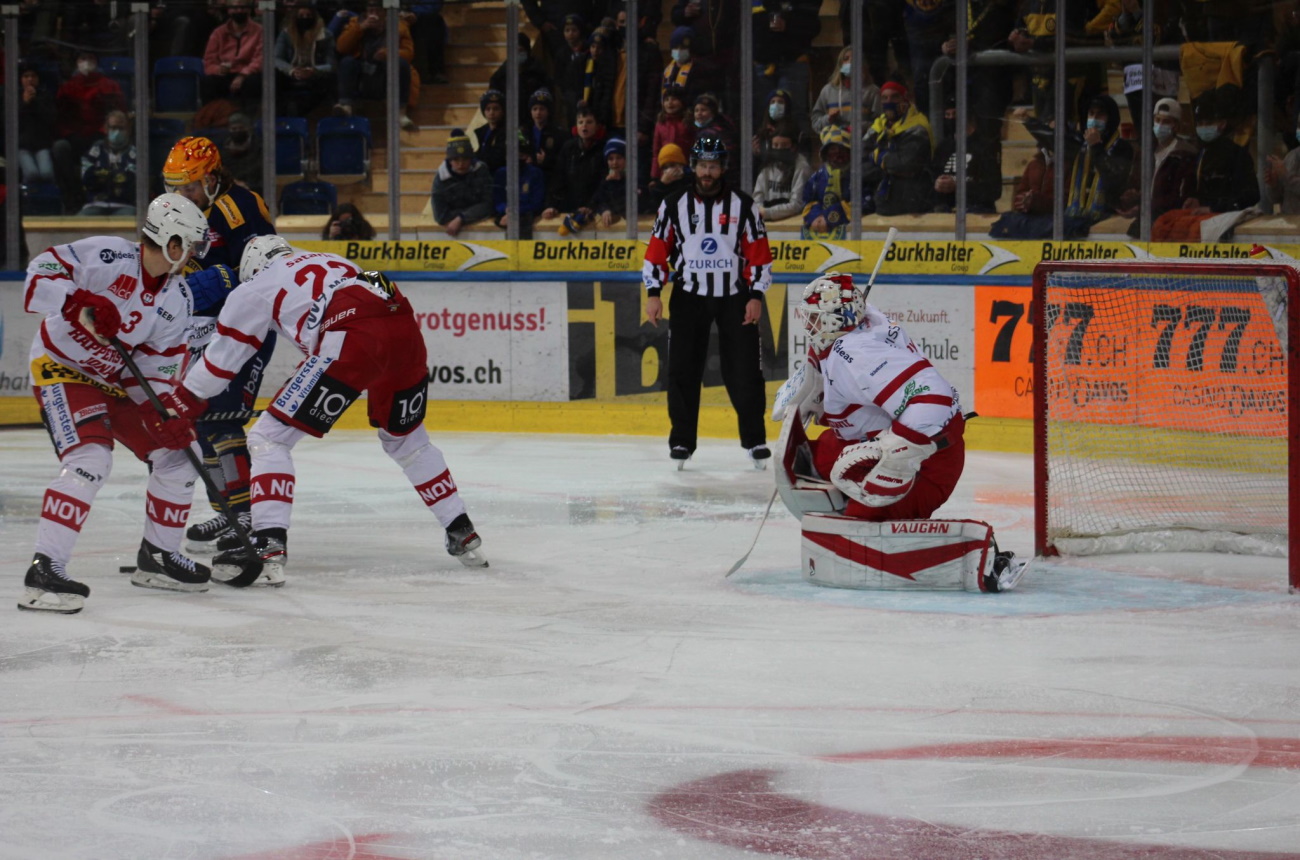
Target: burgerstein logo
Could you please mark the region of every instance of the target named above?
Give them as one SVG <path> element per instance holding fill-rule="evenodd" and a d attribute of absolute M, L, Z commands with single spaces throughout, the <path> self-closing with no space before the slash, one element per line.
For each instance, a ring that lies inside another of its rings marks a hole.
<path fill-rule="evenodd" d="M 706 237 L 701 243 L 701 249 L 704 253 L 712 255 L 718 252 L 718 244 L 717 240 L 711 237 Z"/>

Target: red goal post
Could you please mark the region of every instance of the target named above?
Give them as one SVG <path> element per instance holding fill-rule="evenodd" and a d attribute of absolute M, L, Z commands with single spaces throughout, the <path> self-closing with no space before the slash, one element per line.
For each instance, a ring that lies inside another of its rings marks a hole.
<path fill-rule="evenodd" d="M 1300 269 L 1275 261 L 1189 262 L 1178 260 L 1042 262 L 1035 269 L 1033 283 L 1035 438 L 1035 541 L 1038 555 L 1157 551 L 1227 551 L 1288 557 L 1289 590 L 1300 591 L 1300 364 L 1295 337 L 1300 330 Z"/>

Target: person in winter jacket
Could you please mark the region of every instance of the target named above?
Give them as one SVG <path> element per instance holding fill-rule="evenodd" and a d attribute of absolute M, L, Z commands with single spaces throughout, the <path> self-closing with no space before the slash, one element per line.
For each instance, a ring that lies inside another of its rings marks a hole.
<path fill-rule="evenodd" d="M 531 94 L 528 100 L 529 112 L 529 121 L 522 126 L 528 140 L 527 147 L 532 155 L 532 164 L 542 171 L 549 186 L 554 169 L 557 162 L 559 149 L 565 137 L 564 131 L 554 122 L 553 111 L 555 104 L 552 93 L 546 89 L 539 89 Z"/>
<path fill-rule="evenodd" d="M 476 160 L 469 139 L 461 129 L 454 129 L 448 143 L 446 160 L 436 174 L 432 191 L 432 204 L 435 220 L 454 238 L 467 226 L 493 215 L 492 189 L 493 185 L 492 174 L 483 163 Z"/>
<path fill-rule="evenodd" d="M 603 151 L 608 172 L 599 184 L 593 197 L 591 211 L 598 226 L 609 228 L 626 214 L 626 192 L 627 188 L 626 167 L 626 144 L 622 139 L 616 137 L 608 139 Z"/>
<path fill-rule="evenodd" d="M 966 128 L 966 211 L 974 213 L 994 213 L 1002 191 L 1001 143 L 995 139 L 991 140 L 980 133 L 977 120 L 973 114 L 968 116 Z M 934 179 L 934 212 L 955 212 L 957 184 L 957 139 L 955 135 L 956 108 L 951 106 L 945 110 L 945 135 L 936 152 L 931 168 Z"/>
<path fill-rule="evenodd" d="M 811 113 L 813 129 L 820 138 L 827 127 L 832 125 L 867 128 L 880 111 L 880 88 L 875 85 L 865 64 L 854 63 L 852 46 L 847 46 L 840 51 L 833 71 L 814 104 Z M 860 72 L 863 76 L 863 102 L 860 111 L 855 111 L 851 98 L 852 74 Z"/>
<path fill-rule="evenodd" d="M 803 218 L 802 239 L 846 238 L 850 214 L 851 186 L 851 139 L 847 130 L 838 126 L 829 126 L 822 135 L 821 166 L 804 185 L 802 193 Z M 868 214 L 874 211 L 868 187 L 863 185 L 863 213 Z"/>
<path fill-rule="evenodd" d="M 263 33 L 261 25 L 252 18 L 252 0 L 229 0 L 226 4 L 227 20 L 213 30 L 209 37 L 204 56 L 204 75 L 200 83 L 201 98 L 204 103 L 226 97 L 248 104 L 260 101 L 263 52 Z"/>
<path fill-rule="evenodd" d="M 556 180 L 547 188 L 547 207 L 543 214 L 543 219 L 551 219 L 562 213 L 574 213 L 583 208 L 589 208 L 598 185 L 607 172 L 602 146 L 605 136 L 604 131 L 589 108 L 580 105 L 574 135 L 561 145 L 554 174 Z"/>
<path fill-rule="evenodd" d="M 889 81 L 881 89 L 881 114 L 874 122 L 864 138 L 864 147 L 868 154 L 864 169 L 864 186 L 872 187 L 876 213 L 886 216 L 930 212 L 932 207 L 933 183 L 929 172 L 934 150 L 928 119 L 911 104 L 907 88 L 900 83 Z"/>
<path fill-rule="evenodd" d="M 546 177 L 534 163 L 534 158 L 527 132 L 521 129 L 519 133 L 519 154 L 521 162 L 519 172 L 519 218 L 520 236 L 523 240 L 532 238 L 532 223 L 543 210 L 545 203 Z M 510 214 L 507 210 L 508 196 L 508 169 L 504 166 L 495 171 L 493 189 L 494 223 L 501 228 L 508 227 Z"/>
<path fill-rule="evenodd" d="M 1259 202 L 1260 195 L 1252 158 L 1247 150 L 1232 139 L 1225 116 L 1226 112 L 1211 92 L 1203 95 L 1196 106 L 1196 131 L 1202 145 L 1195 169 L 1196 179 L 1191 197 L 1183 203 L 1183 208 L 1204 213 L 1218 213 L 1243 210 Z"/>
<path fill-rule="evenodd" d="M 1114 214 L 1118 209 L 1132 169 L 1134 156 L 1132 144 L 1121 137 L 1119 108 L 1112 98 L 1102 95 L 1092 99 L 1088 105 L 1080 150 L 1075 156 L 1066 180 L 1066 216 L 1082 218 L 1095 224 Z"/>
<path fill-rule="evenodd" d="M 333 108 L 336 115 L 351 116 L 358 98 L 383 99 L 386 94 L 387 37 L 385 33 L 386 17 L 382 4 L 376 0 L 368 0 L 366 14 L 350 19 L 337 38 L 339 102 Z M 407 113 L 412 91 L 419 84 L 411 65 L 415 55 L 414 42 L 408 25 L 399 19 L 398 27 L 399 99 L 400 108 L 399 123 L 404 130 L 413 131 L 417 126 Z"/>
<path fill-rule="evenodd" d="M 788 117 L 801 127 L 806 123 L 809 109 L 808 97 L 810 82 L 808 57 L 814 40 L 820 32 L 821 26 L 819 14 L 820 0 L 757 0 L 753 4 L 753 35 L 755 78 L 754 94 L 757 99 L 768 89 L 780 89 L 789 93 L 791 113 Z M 755 105 L 755 114 L 761 106 Z"/>
<path fill-rule="evenodd" d="M 20 69 L 19 123 L 18 128 L 21 179 L 23 183 L 50 182 L 56 180 L 52 153 L 57 125 L 57 110 L 53 93 L 42 86 L 39 70 L 31 64 L 21 64 Z"/>
<path fill-rule="evenodd" d="M 506 134 L 505 97 L 503 92 L 489 89 L 480 97 L 480 109 L 487 122 L 474 130 L 477 159 L 485 164 L 491 174 L 505 166 L 507 147 Z"/>
<path fill-rule="evenodd" d="M 768 146 L 763 156 L 762 166 L 755 181 L 753 199 L 763 220 L 768 223 L 796 216 L 803 208 L 802 192 L 812 173 L 811 167 L 806 159 L 795 147 L 797 132 L 793 123 L 782 119 L 774 128 L 768 139 Z"/>
<path fill-rule="evenodd" d="M 337 84 L 335 36 L 325 27 L 312 2 L 300 2 L 286 18 L 284 27 L 277 37 L 274 50 L 274 62 L 277 78 L 278 96 L 282 99 L 284 115 L 295 117 L 305 116 L 334 95 Z"/>
<path fill-rule="evenodd" d="M 112 110 L 106 119 L 105 137 L 93 144 L 82 158 L 82 181 L 87 201 L 78 214 L 92 216 L 135 215 L 136 152 L 131 140 L 130 125 L 126 112 Z"/>
<path fill-rule="evenodd" d="M 683 87 L 674 84 L 664 88 L 662 98 L 662 108 L 658 115 L 653 134 L 652 143 L 652 151 L 658 155 L 668 144 L 675 144 L 684 152 L 689 150 L 694 140 L 693 125 L 688 125 L 685 109 L 686 91 Z M 651 179 L 659 179 L 662 167 L 656 161 L 651 170 Z"/>
<path fill-rule="evenodd" d="M 651 180 L 647 188 L 641 211 L 648 213 L 656 213 L 664 199 L 676 192 L 690 188 L 693 183 L 693 176 L 688 169 L 687 159 L 683 148 L 677 144 L 671 143 L 665 145 L 659 152 L 656 159 L 659 174 L 657 178 Z"/>

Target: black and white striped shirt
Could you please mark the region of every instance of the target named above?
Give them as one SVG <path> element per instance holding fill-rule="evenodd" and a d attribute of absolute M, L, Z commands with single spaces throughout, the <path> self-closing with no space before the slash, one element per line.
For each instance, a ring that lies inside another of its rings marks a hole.
<path fill-rule="evenodd" d="M 646 252 L 643 267 L 643 284 L 652 296 L 657 296 L 671 275 L 674 286 L 702 296 L 722 297 L 747 292 L 753 297 L 759 298 L 770 286 L 772 258 L 764 224 L 751 197 L 741 192 L 726 189 L 716 198 L 701 198 L 690 189 L 666 198 L 660 206 Z"/>

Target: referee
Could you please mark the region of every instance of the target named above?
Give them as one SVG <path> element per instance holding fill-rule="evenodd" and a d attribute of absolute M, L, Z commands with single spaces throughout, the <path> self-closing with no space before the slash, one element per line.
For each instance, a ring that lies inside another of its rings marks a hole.
<path fill-rule="evenodd" d="M 765 432 L 766 397 L 758 325 L 770 279 L 771 255 L 762 218 L 751 197 L 727 187 L 722 180 L 727 167 L 727 149 L 721 137 L 708 133 L 697 139 L 690 154 L 695 186 L 668 196 L 659 207 L 643 266 L 643 280 L 648 296 L 645 313 L 654 327 L 664 315 L 660 294 L 672 271 L 667 390 L 670 456 L 681 469 L 696 449 L 699 405 L 711 327 L 717 323 L 722 377 L 737 418 L 740 440 L 757 469 L 765 468 L 770 455 Z"/>

